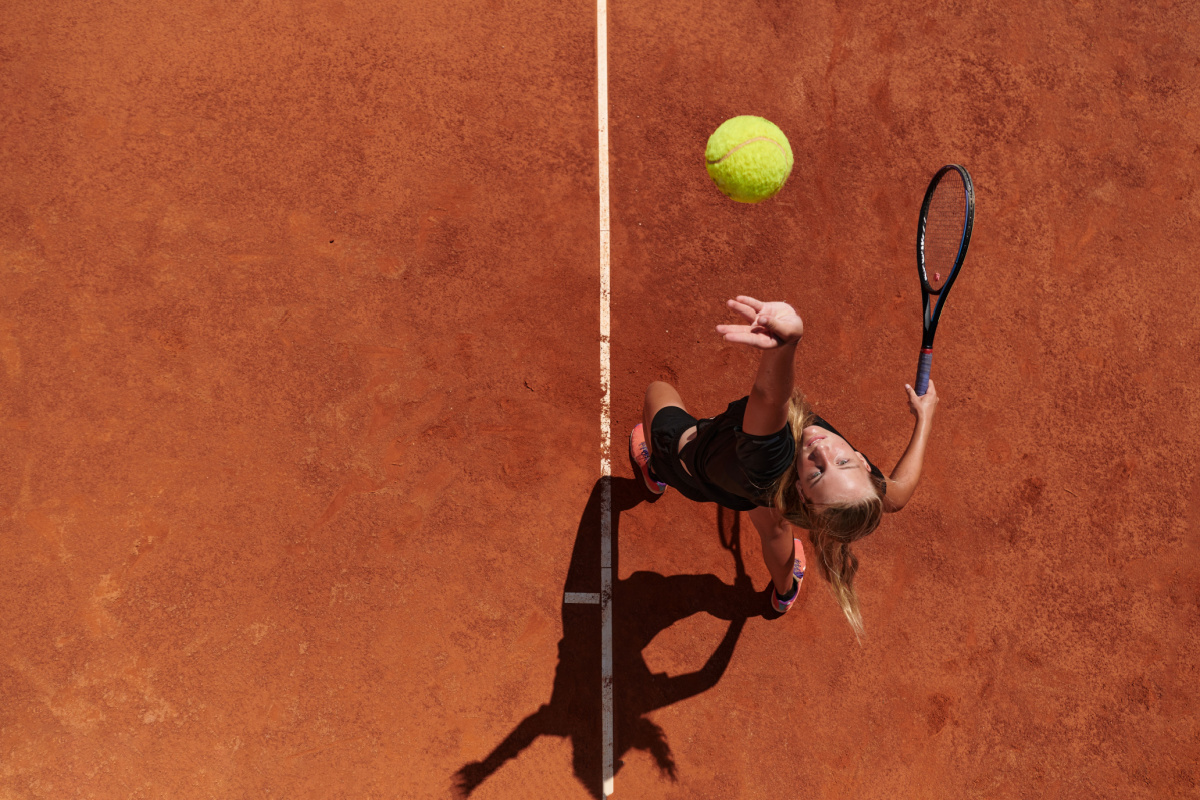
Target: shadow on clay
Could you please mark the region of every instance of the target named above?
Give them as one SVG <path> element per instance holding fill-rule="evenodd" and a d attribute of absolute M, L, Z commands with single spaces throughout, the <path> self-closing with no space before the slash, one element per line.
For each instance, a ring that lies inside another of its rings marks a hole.
<path fill-rule="evenodd" d="M 651 712 L 699 694 L 715 686 L 727 668 L 747 619 L 754 616 L 775 617 L 765 591 L 756 592 L 745 570 L 740 548 L 740 514 L 718 507 L 717 525 L 721 543 L 735 561 L 736 577 L 732 586 L 711 574 L 665 576 L 644 570 L 613 582 L 614 772 L 619 773 L 623 755 L 634 749 L 649 753 L 663 775 L 675 781 L 677 769 L 665 731 L 646 716 Z M 562 603 L 563 638 L 559 643 L 559 658 L 550 699 L 522 721 L 484 759 L 463 765 L 453 777 L 456 796 L 465 798 L 508 761 L 514 759 L 542 735 L 572 738 L 575 776 L 595 798 L 602 798 L 601 685 L 601 622 L 599 605 Z M 618 575 L 620 513 L 649 500 L 639 480 L 603 477 L 594 486 L 580 522 L 563 592 L 600 592 L 600 534 L 601 500 L 604 481 L 612 481 L 612 574 Z M 674 676 L 651 672 L 641 653 L 656 635 L 676 622 L 696 613 L 707 613 L 729 622 L 729 626 L 704 665 L 694 672 Z"/>

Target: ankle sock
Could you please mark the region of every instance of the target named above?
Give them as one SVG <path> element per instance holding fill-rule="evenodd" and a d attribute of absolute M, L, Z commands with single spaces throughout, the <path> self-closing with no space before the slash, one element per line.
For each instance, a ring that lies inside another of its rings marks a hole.
<path fill-rule="evenodd" d="M 776 588 L 775 592 L 780 602 L 786 602 L 791 600 L 797 595 L 800 582 L 795 580 L 793 575 L 793 585 L 790 592 L 786 595 L 780 595 Z"/>

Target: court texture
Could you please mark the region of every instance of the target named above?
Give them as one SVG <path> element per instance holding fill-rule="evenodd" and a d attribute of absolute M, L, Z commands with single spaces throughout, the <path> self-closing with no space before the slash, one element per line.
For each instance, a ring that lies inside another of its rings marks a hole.
<path fill-rule="evenodd" d="M 10 3 L 0 31 L 0 799 L 85 798 L 664 798 L 1196 798 L 1200 792 L 1197 622 L 1200 597 L 1200 285 L 1199 104 L 1200 11 L 1191 3 L 758 1 L 662 2 L 200 0 Z M 860 646 L 815 571 L 791 612 L 775 618 L 757 536 L 746 516 L 641 490 L 625 452 L 648 382 L 670 380 L 699 417 L 748 392 L 756 357 L 715 334 L 734 294 L 792 302 L 806 322 L 796 373 L 816 408 L 887 472 L 912 432 L 903 385 L 913 381 L 921 327 L 914 235 L 922 192 L 935 169 L 952 161 L 970 168 L 978 195 L 974 240 L 939 327 L 933 378 L 942 399 L 915 499 L 855 548 L 866 636 Z M 786 131 L 797 159 L 783 192 L 758 206 L 720 196 L 703 168 L 707 135 L 737 114 L 763 115 Z"/>

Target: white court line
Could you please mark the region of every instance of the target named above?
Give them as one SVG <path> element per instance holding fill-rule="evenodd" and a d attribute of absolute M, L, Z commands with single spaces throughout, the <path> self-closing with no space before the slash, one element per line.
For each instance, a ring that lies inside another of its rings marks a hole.
<path fill-rule="evenodd" d="M 564 604 L 591 604 L 596 605 L 600 603 L 600 593 L 565 592 L 563 599 Z"/>
<path fill-rule="evenodd" d="M 613 792 L 614 748 L 613 713 L 611 522 L 611 473 L 610 292 L 610 247 L 607 36 L 607 0 L 597 0 L 597 69 L 599 180 L 600 273 L 600 374 L 602 395 L 601 406 L 601 590 L 600 595 L 602 651 L 602 772 L 603 794 L 609 797 Z"/>

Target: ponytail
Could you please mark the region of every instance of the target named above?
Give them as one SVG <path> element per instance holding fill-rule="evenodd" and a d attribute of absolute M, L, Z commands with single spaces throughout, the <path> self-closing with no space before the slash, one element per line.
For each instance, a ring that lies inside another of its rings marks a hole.
<path fill-rule="evenodd" d="M 809 537 L 815 551 L 822 576 L 828 581 L 835 598 L 859 641 L 863 638 L 864 629 L 857 596 L 854 587 L 854 579 L 859 567 L 859 560 L 851 550 L 848 542 L 842 541 L 829 529 L 822 526 L 810 530 Z"/>

